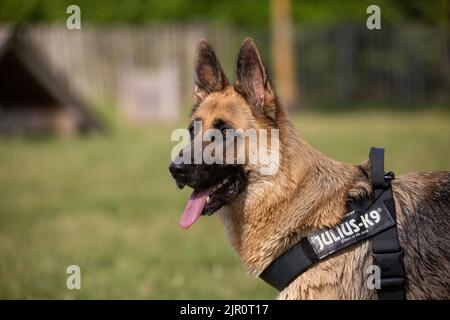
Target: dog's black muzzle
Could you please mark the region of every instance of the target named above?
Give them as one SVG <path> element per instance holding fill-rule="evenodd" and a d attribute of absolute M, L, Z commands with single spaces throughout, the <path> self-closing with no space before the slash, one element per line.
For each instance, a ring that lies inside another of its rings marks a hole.
<path fill-rule="evenodd" d="M 179 188 L 182 188 L 186 185 L 194 189 L 199 190 L 205 189 L 211 187 L 224 179 L 241 171 L 241 167 L 237 165 L 215 164 L 207 164 L 203 163 L 199 164 L 193 164 L 179 163 L 179 161 L 175 161 L 170 164 L 169 169 Z"/>

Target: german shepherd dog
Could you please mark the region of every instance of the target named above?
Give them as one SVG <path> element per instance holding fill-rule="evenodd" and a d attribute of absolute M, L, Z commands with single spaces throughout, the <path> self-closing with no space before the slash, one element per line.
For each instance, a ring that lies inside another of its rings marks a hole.
<path fill-rule="evenodd" d="M 371 197 L 370 166 L 368 161 L 361 165 L 355 165 L 337 162 L 320 153 L 299 136 L 290 121 L 285 108 L 280 104 L 254 41 L 247 37 L 241 46 L 237 61 L 237 78 L 234 84 L 229 83 L 208 40 L 201 40 L 196 50 L 194 65 L 194 105 L 190 119 L 191 123 L 200 121 L 203 129 L 214 128 L 224 133 L 226 128 L 243 129 L 279 129 L 279 170 L 273 175 L 263 175 L 256 164 L 191 164 L 172 162 L 169 169 L 179 187 L 189 186 L 194 189 L 180 223 L 183 228 L 187 228 L 195 222 L 200 215 L 208 215 L 217 212 L 225 228 L 229 239 L 245 267 L 251 275 L 257 276 L 273 261 L 306 235 L 321 228 L 336 226 L 345 215 L 348 202 Z M 399 240 L 404 252 L 404 261 L 407 278 L 406 299 L 450 299 L 450 172 L 441 172 L 419 172 L 397 177 L 392 184 L 397 216 Z M 297 278 L 279 294 L 278 299 L 377 299 L 377 292 L 366 285 L 368 275 L 365 271 L 372 264 L 371 241 L 362 241 L 318 262 Z"/>

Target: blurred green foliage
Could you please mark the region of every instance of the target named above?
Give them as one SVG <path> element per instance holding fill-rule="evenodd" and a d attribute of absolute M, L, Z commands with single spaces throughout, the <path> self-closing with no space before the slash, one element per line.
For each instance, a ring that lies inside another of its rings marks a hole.
<path fill-rule="evenodd" d="M 35 22 L 50 22 L 63 20 L 67 17 L 66 9 L 69 4 L 76 4 L 81 7 L 83 21 L 100 23 L 140 23 L 158 21 L 201 21 L 225 23 L 248 27 L 266 27 L 270 22 L 270 0 L 230 0 L 218 1 L 196 0 L 132 0 L 122 1 L 100 0 L 93 1 L 87 0 L 2 0 L 0 4 L 0 22 L 12 22 L 16 23 Z M 343 20 L 363 20 L 367 19 L 366 8 L 374 1 L 364 0 L 292 0 L 292 8 L 294 20 L 298 22 L 309 22 L 332 23 Z M 380 6 L 382 11 L 382 16 L 385 21 L 401 23 L 405 21 L 412 21 L 431 25 L 448 26 L 450 14 L 450 6 L 447 0 L 422 1 L 418 0 L 380 0 L 375 3 Z"/>

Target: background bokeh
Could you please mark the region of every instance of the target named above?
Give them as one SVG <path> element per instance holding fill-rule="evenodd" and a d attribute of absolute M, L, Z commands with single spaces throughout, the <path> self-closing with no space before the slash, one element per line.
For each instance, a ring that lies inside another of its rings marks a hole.
<path fill-rule="evenodd" d="M 188 231 L 179 228 L 178 223 L 190 190 L 178 190 L 168 172 L 172 143 L 170 136 L 173 129 L 186 126 L 191 103 L 193 50 L 199 37 L 207 37 L 212 42 L 229 78 L 234 79 L 235 59 L 244 36 L 254 37 L 284 102 L 289 106 L 295 126 L 313 146 L 336 160 L 354 163 L 364 162 L 372 145 L 386 147 L 386 167 L 398 174 L 422 170 L 448 170 L 450 166 L 450 40 L 449 27 L 450 7 L 447 1 L 380 1 L 382 30 L 366 29 L 368 1 L 219 1 L 123 1 L 5 0 L 0 2 L 0 23 L 10 30 L 18 30 L 18 37 L 32 49 L 67 90 L 84 104 L 102 125 L 103 132 L 86 135 L 73 132 L 17 132 L 0 135 L 0 298 L 100 298 L 137 299 L 273 298 L 277 293 L 261 281 L 248 276 L 228 243 L 218 217 L 204 217 Z M 66 267 L 72 264 L 80 265 L 82 275 L 82 290 L 66 289 Z M 81 9 L 82 30 L 66 30 L 68 4 L 78 4 Z M 281 3 L 287 6 L 287 23 L 274 13 Z M 2 86 L 0 82 L 0 123 L 7 113 L 2 110 Z M 8 76 L 0 63 L 0 81 L 8 81 Z"/>

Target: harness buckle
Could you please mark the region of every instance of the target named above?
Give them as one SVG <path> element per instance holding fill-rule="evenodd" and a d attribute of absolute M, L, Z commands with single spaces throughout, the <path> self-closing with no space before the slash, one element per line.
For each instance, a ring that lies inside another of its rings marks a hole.
<path fill-rule="evenodd" d="M 389 172 L 384 173 L 384 177 L 385 183 L 387 186 L 388 188 L 391 184 L 391 181 L 395 179 L 395 175 L 393 171 L 389 171 Z"/>

